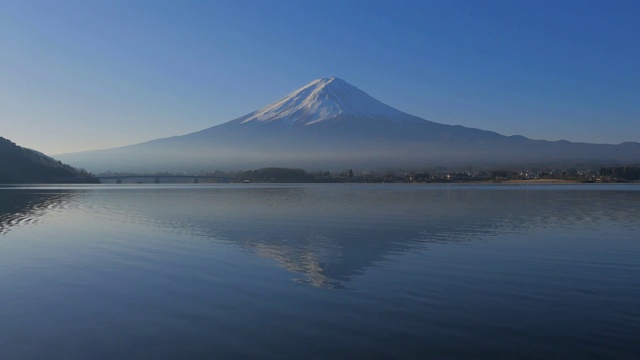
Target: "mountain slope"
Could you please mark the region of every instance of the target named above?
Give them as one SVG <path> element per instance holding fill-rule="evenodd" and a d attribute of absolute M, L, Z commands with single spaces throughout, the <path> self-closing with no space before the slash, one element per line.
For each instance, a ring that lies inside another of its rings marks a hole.
<path fill-rule="evenodd" d="M 193 133 L 114 149 L 63 155 L 59 156 L 68 162 L 97 171 L 113 170 L 148 171 L 166 170 L 171 171 L 224 169 L 238 169 L 271 166 L 291 166 L 304 168 L 337 169 L 344 167 L 451 166 L 465 165 L 484 166 L 545 164 L 577 165 L 584 164 L 610 164 L 640 162 L 640 144 L 602 145 L 532 140 L 519 136 L 504 136 L 490 131 L 435 123 L 402 112 L 378 101 L 357 88 L 336 77 L 316 80 L 276 102 L 232 121 Z"/>
<path fill-rule="evenodd" d="M 21 147 L 10 141 L 4 138 L 0 137 L 0 183 L 96 183 L 99 181 L 85 172 L 77 170 L 39 152 Z"/>

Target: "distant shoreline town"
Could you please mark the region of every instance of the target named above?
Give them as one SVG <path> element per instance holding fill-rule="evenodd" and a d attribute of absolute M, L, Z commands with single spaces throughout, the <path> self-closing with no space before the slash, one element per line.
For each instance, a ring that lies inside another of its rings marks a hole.
<path fill-rule="evenodd" d="M 301 169 L 283 168 L 264 168 L 256 170 L 229 172 L 220 171 L 193 173 L 178 173 L 162 172 L 146 174 L 121 172 L 108 172 L 95 175 L 103 183 L 222 183 L 480 183 L 484 182 L 501 183 L 617 183 L 640 182 L 640 167 L 628 166 L 602 167 L 598 169 L 586 169 L 542 170 L 532 169 L 519 171 L 507 170 L 473 171 L 465 171 L 449 172 L 440 170 L 422 171 L 395 170 L 373 171 L 354 171 L 350 169 L 332 172 L 328 171 L 318 171 L 312 172 Z"/>

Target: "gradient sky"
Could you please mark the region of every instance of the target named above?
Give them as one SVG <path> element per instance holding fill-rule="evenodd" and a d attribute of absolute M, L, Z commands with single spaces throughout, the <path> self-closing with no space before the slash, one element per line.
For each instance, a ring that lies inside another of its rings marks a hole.
<path fill-rule="evenodd" d="M 456 124 L 541 139 L 612 143 L 640 140 L 640 1 L 475 1 L 344 1 L 232 1 L 50 0 L 44 1 L 6 0 L 0 1 L 0 135 L 22 145 L 51 154 L 112 147 L 193 132 L 237 118 L 272 102 L 317 78 L 338 76 L 381 101 L 400 110 L 440 123 Z"/>

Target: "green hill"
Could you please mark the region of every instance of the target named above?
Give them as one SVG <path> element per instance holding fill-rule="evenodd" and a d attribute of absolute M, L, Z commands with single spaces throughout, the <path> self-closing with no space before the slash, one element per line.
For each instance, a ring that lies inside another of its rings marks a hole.
<path fill-rule="evenodd" d="M 78 170 L 39 152 L 29 149 L 21 147 L 10 141 L 0 136 L 0 183 L 8 184 L 15 183 L 99 183 L 99 180 L 83 170 Z"/>

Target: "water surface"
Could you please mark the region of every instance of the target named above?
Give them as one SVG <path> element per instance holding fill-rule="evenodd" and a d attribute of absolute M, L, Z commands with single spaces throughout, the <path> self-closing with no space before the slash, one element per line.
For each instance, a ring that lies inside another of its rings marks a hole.
<path fill-rule="evenodd" d="M 81 359 L 270 358 L 419 358 L 456 359 L 507 358 L 536 359 L 564 358 L 631 359 L 640 357 L 640 185 L 546 185 L 542 186 L 452 185 L 255 185 L 157 185 L 0 187 L 0 348 L 5 359 Z"/>

